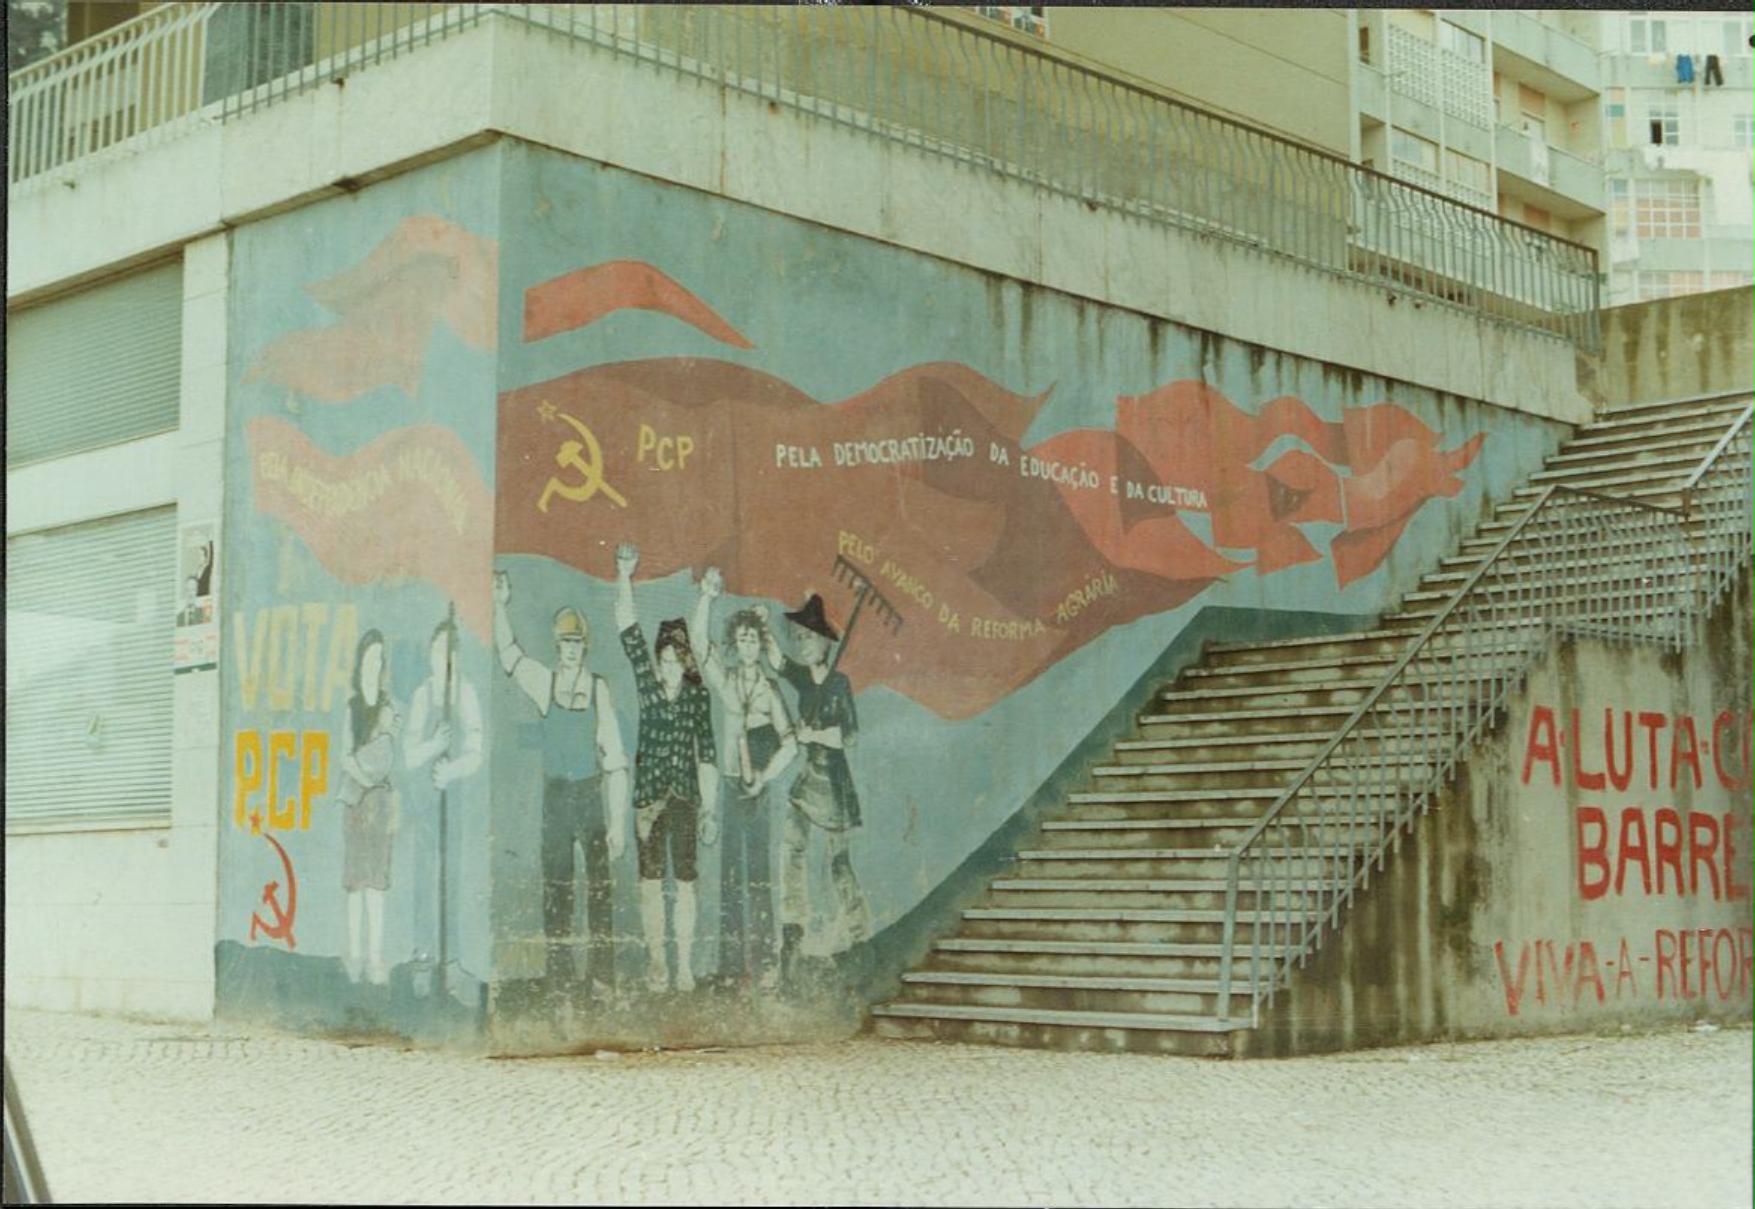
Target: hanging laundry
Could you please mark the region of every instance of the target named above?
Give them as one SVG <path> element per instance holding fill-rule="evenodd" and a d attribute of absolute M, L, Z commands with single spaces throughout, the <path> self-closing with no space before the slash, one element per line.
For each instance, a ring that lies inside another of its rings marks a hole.
<path fill-rule="evenodd" d="M 1722 86 L 1724 82 L 1719 56 L 1715 54 L 1706 55 L 1705 63 L 1704 84 L 1709 86 L 1714 85 Z"/>
<path fill-rule="evenodd" d="M 1678 54 L 1676 61 L 1676 71 L 1678 84 L 1689 84 L 1693 83 L 1695 76 L 1693 59 L 1691 55 L 1685 54 Z"/>

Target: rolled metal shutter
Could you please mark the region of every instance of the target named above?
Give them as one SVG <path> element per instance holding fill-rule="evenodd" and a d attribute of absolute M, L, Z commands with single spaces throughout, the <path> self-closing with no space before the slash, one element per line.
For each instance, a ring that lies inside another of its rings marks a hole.
<path fill-rule="evenodd" d="M 170 818 L 173 690 L 172 635 L 175 604 L 176 509 L 162 508 L 8 538 L 6 545 L 5 812 L 7 830 L 168 824 Z"/>
<path fill-rule="evenodd" d="M 6 336 L 6 427 L 8 468 L 175 429 L 178 425 L 182 324 L 182 264 L 181 259 L 56 300 L 9 313 Z"/>

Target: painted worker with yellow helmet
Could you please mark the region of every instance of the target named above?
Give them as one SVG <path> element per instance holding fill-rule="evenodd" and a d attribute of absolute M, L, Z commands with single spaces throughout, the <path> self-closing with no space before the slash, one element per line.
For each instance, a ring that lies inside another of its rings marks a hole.
<path fill-rule="evenodd" d="M 588 622 L 576 608 L 562 607 L 552 619 L 556 661 L 552 669 L 526 654 L 515 640 L 507 610 L 512 590 L 505 572 L 494 574 L 495 643 L 503 669 L 534 703 L 541 719 L 541 744 L 544 784 L 541 829 L 542 915 L 546 942 L 546 980 L 556 989 L 571 990 L 582 982 L 574 964 L 574 843 L 585 851 L 588 988 L 599 995 L 614 986 L 614 954 L 611 925 L 611 863 L 619 858 L 627 840 L 628 763 L 609 686 L 585 664 L 590 638 Z"/>

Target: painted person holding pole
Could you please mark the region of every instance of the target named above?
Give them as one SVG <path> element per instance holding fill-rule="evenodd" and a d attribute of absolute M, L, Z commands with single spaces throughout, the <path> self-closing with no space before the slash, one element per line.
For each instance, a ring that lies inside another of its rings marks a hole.
<path fill-rule="evenodd" d="M 850 680 L 832 666 L 828 653 L 840 637 L 826 616 L 822 598 L 813 592 L 799 611 L 784 613 L 799 652 L 799 659 L 783 655 L 771 632 L 765 637 L 769 662 L 797 693 L 799 722 L 797 736 L 805 756 L 804 767 L 792 785 L 782 836 L 781 977 L 786 984 L 793 984 L 807 916 L 806 860 L 812 832 L 825 835 L 831 880 L 849 946 L 868 938 L 870 927 L 869 911 L 850 859 L 849 836 L 861 823 L 860 802 L 847 757 L 847 749 L 857 741 L 858 723 Z"/>
<path fill-rule="evenodd" d="M 411 699 L 404 734 L 404 762 L 409 771 L 430 766 L 429 778 L 437 794 L 436 840 L 437 884 L 435 888 L 437 972 L 443 986 L 447 965 L 457 957 L 451 942 L 453 923 L 450 857 L 452 785 L 479 770 L 483 747 L 483 725 L 481 709 L 474 689 L 462 676 L 458 655 L 458 638 L 454 605 L 429 638 L 429 678 L 421 683 Z M 417 902 L 427 893 L 426 885 L 416 885 Z"/>

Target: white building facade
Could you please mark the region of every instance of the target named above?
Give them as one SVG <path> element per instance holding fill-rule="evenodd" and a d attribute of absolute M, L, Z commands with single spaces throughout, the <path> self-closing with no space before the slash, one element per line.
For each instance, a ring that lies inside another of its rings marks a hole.
<path fill-rule="evenodd" d="M 1755 92 L 1752 88 L 1751 15 L 1746 11 L 1645 11 L 1604 14 L 1603 103 L 1610 214 L 1605 304 L 1615 305 L 1751 284 L 1755 259 L 1751 170 L 1755 131 Z"/>

